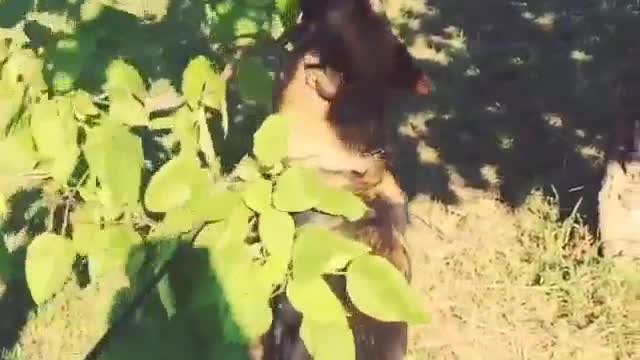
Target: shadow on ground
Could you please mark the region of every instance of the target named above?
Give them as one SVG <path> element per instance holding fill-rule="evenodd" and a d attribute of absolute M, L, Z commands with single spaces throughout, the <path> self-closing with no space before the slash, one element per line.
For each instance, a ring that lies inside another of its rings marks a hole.
<path fill-rule="evenodd" d="M 37 359 L 101 360 L 156 359 L 215 359 L 221 356 L 230 360 L 248 360 L 248 344 L 243 332 L 234 319 L 224 291 L 216 273 L 212 269 L 209 249 L 178 244 L 174 241 L 160 241 L 131 248 L 126 273 L 110 271 L 91 283 L 80 286 L 76 279 L 67 283 L 62 291 L 36 311 L 22 317 L 22 324 L 8 323 L 9 329 L 3 329 L 3 335 L 12 335 L 2 340 L 12 342 L 0 344 L 9 351 L 2 358 L 8 360 Z M 3 300 L 17 302 L 16 311 L 33 303 L 26 288 L 22 297 L 7 293 Z M 169 264 L 166 272 L 160 270 L 165 263 Z M 152 280 L 157 274 L 165 274 L 158 280 Z M 175 252 L 175 257 L 166 262 Z M 82 278 L 82 271 L 76 276 Z"/>
<path fill-rule="evenodd" d="M 166 273 L 138 304 L 131 301 L 131 294 L 146 292 L 142 288 L 153 276 L 153 272 L 137 277 L 130 287 L 121 289 L 114 298 L 111 312 L 109 333 L 95 349 L 90 360 L 165 359 L 214 359 L 220 356 L 232 360 L 248 360 L 246 341 L 239 326 L 234 322 L 224 292 L 216 274 L 212 271 L 209 250 L 178 245 L 176 256 L 170 262 Z M 165 243 L 156 247 L 156 266 L 148 266 L 157 272 L 159 267 L 167 258 L 167 249 L 175 249 L 175 244 Z M 125 322 L 115 323 L 120 315 L 124 315 Z M 125 313 L 132 305 L 135 310 L 129 314 Z"/>
<path fill-rule="evenodd" d="M 399 26 L 400 32 L 417 57 L 422 58 L 437 88 L 430 100 L 407 100 L 401 110 L 408 120 L 402 125 L 399 158 L 401 178 L 410 195 L 426 193 L 445 203 L 455 203 L 454 181 L 464 181 L 462 185 L 485 190 L 496 190 L 502 200 L 514 207 L 519 206 L 532 188 L 541 187 L 547 192 L 557 191 L 563 211 L 569 212 L 582 197 L 580 212 L 592 216 L 601 174 L 602 158 L 613 121 L 620 113 L 617 91 L 633 73 L 640 73 L 634 66 L 639 48 L 635 38 L 640 30 L 640 8 L 636 1 L 506 1 L 430 0 L 425 4 L 419 1 L 403 1 L 406 7 L 398 11 L 405 18 Z M 454 172 L 458 180 L 451 179 Z"/>

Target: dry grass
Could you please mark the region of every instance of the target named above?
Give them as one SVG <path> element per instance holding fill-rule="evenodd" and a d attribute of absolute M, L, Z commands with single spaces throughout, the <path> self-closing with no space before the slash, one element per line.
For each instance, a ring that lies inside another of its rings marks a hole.
<path fill-rule="evenodd" d="M 102 281 L 98 285 L 92 284 L 82 290 L 74 281 L 68 282 L 65 288 L 43 307 L 29 314 L 25 326 L 21 329 L 19 342 L 12 350 L 0 355 L 7 360 L 34 360 L 38 359 L 65 360 L 79 360 L 84 359 L 94 345 L 107 330 L 110 325 L 113 303 L 116 294 L 130 285 L 125 275 L 115 274 Z"/>
<path fill-rule="evenodd" d="M 638 265 L 633 272 L 597 258 L 588 231 L 570 219 L 560 222 L 556 203 L 535 191 L 520 209 L 512 211 L 490 197 L 471 196 L 455 206 L 444 206 L 426 198 L 416 199 L 412 205 L 414 224 L 409 233 L 409 240 L 414 256 L 414 284 L 425 296 L 425 306 L 433 312 L 434 318 L 432 325 L 412 329 L 411 359 L 637 359 L 640 342 L 640 282 Z"/>
<path fill-rule="evenodd" d="M 557 60 L 563 53 L 534 54 L 553 48 L 554 31 L 567 26 L 567 13 L 543 11 L 533 15 L 534 2 L 511 3 L 513 9 L 520 6 L 522 20 L 499 2 L 447 1 L 387 0 L 389 14 L 415 56 L 432 64 L 440 81 L 433 100 L 409 114 L 400 128 L 400 134 L 414 145 L 417 161 L 402 176 L 420 183 L 418 194 L 411 203 L 412 225 L 407 236 L 413 256 L 413 284 L 424 296 L 425 306 L 433 312 L 433 323 L 412 329 L 409 359 L 640 359 L 640 263 L 615 264 L 597 255 L 597 241 L 577 214 L 593 216 L 593 208 L 588 206 L 588 182 L 598 182 L 598 169 L 602 169 L 602 130 L 605 118 L 591 117 L 583 107 L 591 102 L 585 89 L 600 86 L 598 78 L 587 79 L 580 65 L 564 65 Z M 554 81 L 559 72 L 574 72 L 579 75 L 568 87 L 576 90 L 577 103 L 563 104 L 565 111 L 547 110 L 544 103 L 557 100 L 554 91 L 567 85 Z M 604 77 L 621 59 L 614 49 L 594 59 L 606 65 L 598 75 Z M 508 49 L 500 37 L 524 41 L 525 47 L 534 56 L 523 60 L 515 48 Z M 585 17 L 598 16 L 592 2 L 575 3 L 571 11 Z M 590 23 L 571 24 L 575 39 L 593 31 Z M 515 27 L 493 32 L 492 27 L 509 26 L 529 18 L 535 30 Z M 558 183 L 569 184 L 558 191 L 564 201 L 561 207 L 557 196 L 545 195 L 541 189 L 550 189 Z M 433 189 L 446 188 L 457 201 L 447 201 Z M 522 200 L 515 204 L 503 196 L 510 191 Z M 550 79 L 545 82 L 526 77 L 535 72 Z M 584 191 L 575 197 L 567 189 L 576 186 Z M 527 61 L 537 63 L 526 68 L 513 66 Z M 574 60 L 576 51 L 560 47 L 553 51 L 568 51 Z M 530 88 L 538 86 L 535 99 L 531 97 Z M 497 99 L 492 105 L 485 102 L 488 97 Z M 530 36 L 537 31 L 545 34 L 538 38 Z M 488 138 L 497 133 L 495 144 Z"/>

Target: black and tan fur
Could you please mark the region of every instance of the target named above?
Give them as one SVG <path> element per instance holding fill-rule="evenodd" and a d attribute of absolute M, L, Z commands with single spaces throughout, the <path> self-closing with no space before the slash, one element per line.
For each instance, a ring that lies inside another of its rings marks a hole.
<path fill-rule="evenodd" d="M 361 24 L 349 23 L 340 35 L 346 45 L 336 57 L 350 66 L 341 68 L 340 63 L 326 63 L 329 70 L 339 70 L 340 82 L 334 82 L 335 90 L 328 95 L 312 77 L 323 75 L 309 72 L 309 65 L 326 51 L 326 44 L 311 41 L 309 46 L 300 48 L 289 57 L 276 90 L 275 108 L 292 120 L 289 136 L 288 157 L 292 163 L 315 168 L 320 171 L 328 185 L 344 187 L 359 194 L 374 212 L 356 223 L 340 221 L 320 213 L 309 211 L 296 216 L 297 225 L 313 223 L 337 230 L 372 247 L 373 252 L 386 258 L 410 280 L 410 257 L 404 245 L 403 235 L 408 222 L 406 195 L 399 186 L 383 157 L 374 155 L 376 151 L 386 146 L 384 114 L 389 90 L 393 87 L 411 89 L 424 85 L 421 81 L 424 74 L 413 66 L 411 60 L 401 59 L 406 49 L 395 37 L 389 42 L 391 33 L 387 23 L 379 23 L 372 28 L 357 28 L 363 24 L 371 24 L 368 13 Z M 330 286 L 343 301 L 355 336 L 357 359 L 369 359 L 398 360 L 403 358 L 407 347 L 407 324 L 382 322 L 362 314 L 349 303 L 344 276 L 335 276 L 328 279 Z M 310 358 L 299 335 L 300 316 L 287 301 L 286 297 L 281 295 L 274 303 L 274 323 L 264 342 L 264 358 L 272 360 L 301 360 Z M 371 41 L 381 40 L 389 46 L 389 57 L 382 61 L 386 70 L 379 72 L 381 65 L 373 63 L 365 53 L 373 48 L 359 44 L 363 39 Z M 388 74 L 377 79 L 371 78 L 372 67 L 378 67 L 377 75 Z M 398 45 L 404 51 L 397 61 Z M 363 30 L 376 35 L 370 37 L 362 35 Z M 407 70 L 414 72 L 406 76 Z"/>
<path fill-rule="evenodd" d="M 374 197 L 377 190 L 376 184 L 384 180 L 385 187 L 395 182 L 387 172 L 388 163 L 383 156 L 387 147 L 389 135 L 388 126 L 384 121 L 387 101 L 392 89 L 402 89 L 425 95 L 431 91 L 430 82 L 422 70 L 416 67 L 405 45 L 393 34 L 385 17 L 375 12 L 368 0 L 302 0 L 301 5 L 303 13 L 300 31 L 308 33 L 298 45 L 284 72 L 285 78 L 281 80 L 282 92 L 277 91 L 276 107 L 289 114 L 294 119 L 304 117 L 305 121 L 292 128 L 293 132 L 290 155 L 293 160 L 315 163 L 315 167 L 324 171 L 341 186 L 348 180 L 347 185 L 365 197 Z M 312 91 L 302 82 L 291 81 L 291 74 L 298 74 L 301 67 L 305 69 L 306 83 L 322 97 L 313 96 Z M 389 191 L 384 197 L 393 202 L 404 201 L 397 191 Z M 352 176 L 345 176 L 345 170 L 350 170 Z M 324 71 L 313 70 L 314 66 Z M 363 193 L 364 188 L 371 194 Z M 303 143 L 295 143 L 297 138 Z M 337 176 L 330 175 L 337 172 Z"/>

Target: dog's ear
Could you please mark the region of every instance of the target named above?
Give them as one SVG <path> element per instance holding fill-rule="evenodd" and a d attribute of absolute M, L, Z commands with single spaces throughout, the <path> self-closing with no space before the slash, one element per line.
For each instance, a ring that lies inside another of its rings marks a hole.
<path fill-rule="evenodd" d="M 415 60 L 406 47 L 393 32 L 389 23 L 385 16 L 374 11 L 371 0 L 301 0 L 302 22 L 307 28 L 307 33 L 314 33 L 309 37 L 314 39 L 315 43 L 320 45 L 323 62 L 335 71 L 344 73 L 347 82 L 352 81 L 369 90 L 376 91 L 380 86 L 394 88 L 422 95 L 429 95 L 434 90 L 431 81 L 424 71 L 416 65 Z"/>

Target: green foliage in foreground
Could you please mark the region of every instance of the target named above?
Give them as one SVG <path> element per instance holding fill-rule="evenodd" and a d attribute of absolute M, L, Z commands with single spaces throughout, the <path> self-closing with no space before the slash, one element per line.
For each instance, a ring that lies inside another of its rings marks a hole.
<path fill-rule="evenodd" d="M 230 173 L 225 173 L 212 128 L 220 125 L 223 140 L 230 131 L 227 96 L 231 87 L 238 90 L 242 101 L 267 107 L 271 97 L 271 76 L 261 58 L 245 55 L 233 63 L 238 69 L 233 84 L 221 67 L 202 56 L 192 57 L 182 72 L 180 94 L 167 78 L 150 82 L 132 63 L 113 55 L 104 70 L 104 80 L 98 94 L 79 88 L 91 58 L 99 55 L 94 39 L 76 29 L 78 23 L 67 20 L 68 13 L 32 11 L 26 17 L 52 32 L 55 45 L 38 51 L 20 23 L 12 28 L 0 28 L 0 177 L 31 184 L 47 200 L 42 203 L 48 215 L 45 228 L 38 230 L 26 248 L 25 273 L 32 300 L 41 308 L 71 283 L 85 278 L 95 292 L 96 285 L 118 274 L 129 277 L 129 292 L 135 292 L 180 245 L 206 254 L 205 268 L 189 269 L 187 290 L 166 277 L 155 287 L 167 319 L 178 319 L 192 309 L 214 308 L 216 325 L 222 327 L 223 344 L 250 344 L 269 329 L 272 319 L 269 302 L 275 291 L 286 291 L 305 318 L 301 335 L 316 359 L 355 358 L 353 339 L 347 321 L 347 313 L 321 276 L 344 272 L 349 292 L 360 311 L 383 320 L 416 323 L 429 321 L 418 298 L 397 270 L 385 260 L 370 253 L 370 248 L 340 234 L 314 226 L 295 227 L 291 213 L 316 209 L 354 222 L 367 214 L 366 204 L 349 192 L 325 187 L 313 170 L 287 165 L 286 149 L 289 119 L 279 114 L 269 114 L 253 137 L 253 151 L 239 162 Z M 241 39 L 248 34 L 276 35 L 295 18 L 295 1 L 259 1 L 207 3 L 209 27 L 217 30 L 223 47 L 239 49 L 252 43 Z M 148 20 L 167 16 L 168 1 L 115 3 L 114 8 Z M 19 187 L 0 189 L 0 219 L 15 213 Z M 104 9 L 106 1 L 84 1 L 80 7 L 81 21 L 93 21 Z M 113 297 L 112 322 L 117 304 L 126 303 L 131 296 Z M 9 266 L 10 253 L 0 255 L 0 269 Z M 162 98 L 173 99 L 172 106 L 157 106 Z M 204 224 L 192 245 L 187 241 Z"/>

